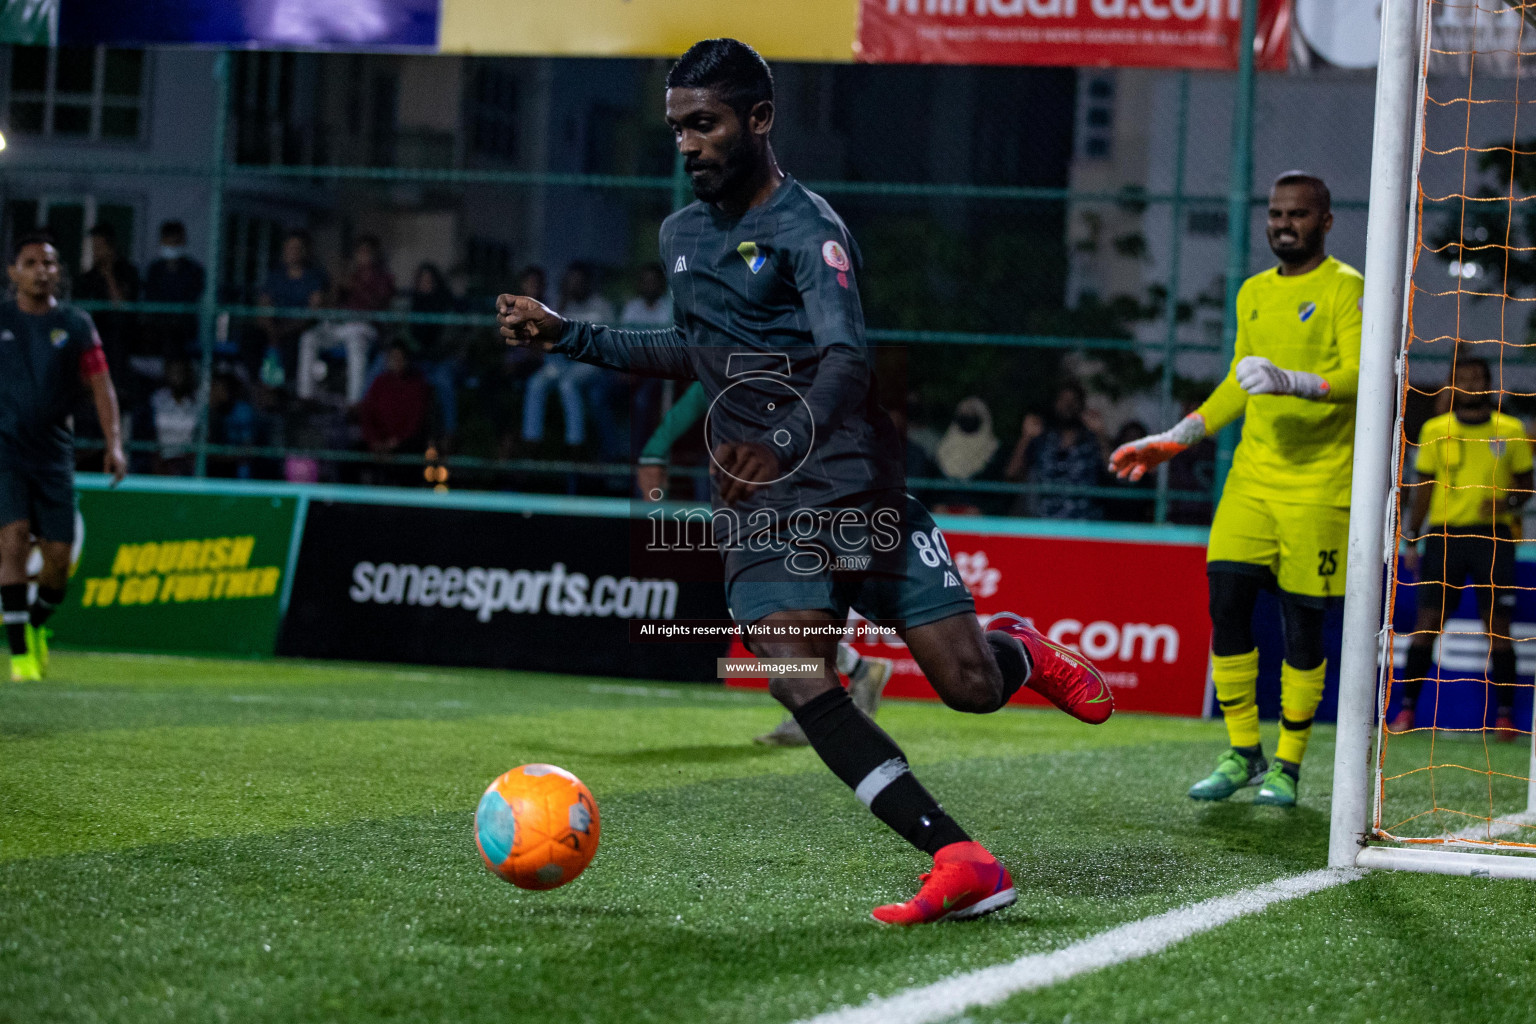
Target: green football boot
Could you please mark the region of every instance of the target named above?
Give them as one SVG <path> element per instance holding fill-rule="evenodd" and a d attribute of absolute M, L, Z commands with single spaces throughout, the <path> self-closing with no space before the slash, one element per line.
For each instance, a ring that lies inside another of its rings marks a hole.
<path fill-rule="evenodd" d="M 41 675 L 36 658 L 31 652 L 21 655 L 11 655 L 10 664 L 10 678 L 12 682 L 35 682 L 41 680 Z"/>
<path fill-rule="evenodd" d="M 1254 804 L 1287 807 L 1295 807 L 1297 800 L 1297 780 L 1284 770 L 1281 762 L 1277 760 L 1264 777 L 1262 784 L 1253 801 Z"/>
<path fill-rule="evenodd" d="M 1236 749 L 1230 748 L 1221 755 L 1214 771 L 1191 787 L 1187 795 L 1193 800 L 1225 800 L 1241 788 L 1257 785 L 1268 768 L 1268 763 L 1262 756 L 1252 762 Z"/>
<path fill-rule="evenodd" d="M 29 623 L 25 626 L 28 651 L 35 658 L 40 675 L 46 676 L 49 669 L 49 656 L 48 641 L 53 631 L 44 626 L 34 626 Z"/>

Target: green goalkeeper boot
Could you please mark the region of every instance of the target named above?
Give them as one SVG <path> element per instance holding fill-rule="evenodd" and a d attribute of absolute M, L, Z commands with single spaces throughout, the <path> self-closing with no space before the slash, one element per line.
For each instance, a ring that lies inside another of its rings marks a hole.
<path fill-rule="evenodd" d="M 1284 770 L 1284 763 L 1277 760 L 1264 777 L 1262 785 L 1253 800 L 1253 804 L 1286 807 L 1294 807 L 1297 802 L 1297 780 L 1288 772 Z"/>
<path fill-rule="evenodd" d="M 1213 801 L 1226 799 L 1242 788 L 1259 784 L 1268 768 L 1268 762 L 1261 756 L 1252 761 L 1238 750 L 1230 748 L 1221 755 L 1213 772 L 1190 788 L 1188 795 L 1191 799 Z"/>

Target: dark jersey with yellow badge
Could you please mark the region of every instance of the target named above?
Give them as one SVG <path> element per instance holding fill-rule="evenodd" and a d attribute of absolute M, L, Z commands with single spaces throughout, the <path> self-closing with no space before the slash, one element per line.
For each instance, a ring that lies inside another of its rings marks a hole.
<path fill-rule="evenodd" d="M 778 456 L 781 477 L 737 506 L 740 510 L 819 508 L 846 496 L 903 487 L 902 444 L 889 417 L 876 403 L 873 391 L 873 361 L 866 345 L 857 282 L 859 255 L 845 225 L 825 201 L 788 177 L 768 201 L 738 217 L 727 217 L 711 204 L 696 202 L 670 216 L 661 227 L 660 250 L 670 278 L 675 324 L 673 330 L 637 331 L 573 322 L 555 349 L 580 360 L 645 375 L 700 380 L 707 397 L 706 434 L 711 450 L 723 443 L 751 441 L 765 445 Z"/>
<path fill-rule="evenodd" d="M 82 392 L 84 380 L 106 369 L 99 338 L 88 314 L 61 303 L 42 316 L 22 312 L 14 300 L 0 302 L 0 463 L 19 469 L 42 469 L 73 465 L 73 435 L 69 417 Z"/>

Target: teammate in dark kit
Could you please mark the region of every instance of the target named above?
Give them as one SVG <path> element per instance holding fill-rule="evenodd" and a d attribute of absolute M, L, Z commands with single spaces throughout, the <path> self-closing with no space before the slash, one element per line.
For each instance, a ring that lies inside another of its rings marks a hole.
<path fill-rule="evenodd" d="M 64 597 L 75 530 L 74 456 L 71 414 L 83 387 L 90 390 L 106 442 L 104 469 L 117 483 L 126 474 L 118 406 L 97 332 L 88 315 L 57 301 L 60 267 L 57 250 L 46 236 L 32 233 L 17 240 L 8 270 L 16 297 L 0 303 L 0 605 L 11 656 L 11 681 L 37 681 L 47 669 L 47 634 L 43 625 Z M 43 561 L 35 602 L 29 607 L 26 567 L 30 538 L 36 535 Z"/>
<path fill-rule="evenodd" d="M 675 325 L 673 330 L 635 331 L 565 320 L 529 296 L 499 296 L 500 331 L 512 344 L 537 344 L 579 360 L 639 374 L 701 381 L 710 404 L 705 430 L 711 454 L 715 536 L 724 556 L 728 605 L 737 623 L 780 628 L 781 635 L 749 635 L 748 645 L 759 658 L 820 659 L 823 671 L 811 678 L 772 677 L 771 692 L 792 713 L 819 756 L 885 824 L 935 860 L 910 902 L 875 908 L 875 919 L 900 925 L 979 916 L 1015 901 L 1009 871 L 958 825 L 917 782 L 895 742 L 854 705 L 834 671 L 838 634 L 850 606 L 870 620 L 895 624 L 934 688 L 951 708 L 976 713 L 996 711 L 1025 683 L 1084 722 L 1107 720 L 1113 704 L 1101 675 L 1074 653 L 1050 642 L 1017 615 L 995 616 L 984 633 L 940 533 L 923 507 L 904 491 L 901 437 L 876 401 L 858 291 L 859 254 L 842 221 L 826 202 L 779 170 L 768 138 L 775 116 L 771 73 L 759 54 L 736 40 L 712 39 L 695 44 L 669 72 L 665 113 L 699 201 L 667 218 L 660 231 L 660 251 L 672 285 Z"/>

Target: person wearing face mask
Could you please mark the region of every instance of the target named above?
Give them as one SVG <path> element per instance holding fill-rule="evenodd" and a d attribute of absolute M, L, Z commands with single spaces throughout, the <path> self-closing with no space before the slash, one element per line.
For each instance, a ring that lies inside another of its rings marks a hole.
<path fill-rule="evenodd" d="M 968 396 L 957 404 L 952 420 L 935 447 L 934 460 L 940 475 L 949 480 L 965 482 L 996 481 L 1001 477 L 1001 443 L 995 432 L 991 411 L 986 402 L 978 396 Z M 1002 511 L 1000 496 L 974 491 L 958 490 L 938 499 L 935 507 L 950 514 L 996 514 Z"/>
<path fill-rule="evenodd" d="M 1211 527 L 1206 561 L 1212 630 L 1211 677 L 1231 741 L 1212 773 L 1187 791 L 1192 800 L 1224 800 L 1246 786 L 1259 786 L 1254 803 L 1288 807 L 1296 804 L 1299 773 L 1327 676 L 1323 629 L 1326 607 L 1344 595 L 1363 288 L 1362 274 L 1326 253 L 1326 237 L 1333 224 L 1329 187 L 1317 176 L 1294 170 L 1280 176 L 1272 186 L 1267 213 L 1267 239 L 1279 265 L 1245 280 L 1237 296 L 1235 353 L 1229 373 L 1202 405 L 1170 429 L 1120 446 L 1112 453 L 1109 468 L 1122 479 L 1138 480 L 1149 470 L 1243 417 L 1242 433 Z M 1280 733 L 1271 766 L 1261 748 L 1256 690 L 1259 658 L 1251 627 L 1258 594 L 1263 589 L 1278 590 L 1284 638 Z"/>
<path fill-rule="evenodd" d="M 160 227 L 158 257 L 148 265 L 144 280 L 143 295 L 145 301 L 192 304 L 201 302 L 206 278 L 204 267 L 189 255 L 186 228 L 180 220 L 167 220 Z M 197 316 L 189 314 L 152 315 L 147 318 L 145 334 L 148 348 L 161 358 L 187 355 L 196 346 Z"/>
<path fill-rule="evenodd" d="M 1516 659 L 1510 628 L 1516 602 L 1514 529 L 1517 513 L 1530 497 L 1533 478 L 1532 448 L 1520 419 L 1496 410 L 1489 362 L 1480 358 L 1457 357 L 1449 384 L 1451 412 L 1429 419 L 1421 430 L 1416 457 L 1417 483 L 1404 488 L 1413 494 L 1404 526 L 1407 567 L 1419 574 L 1417 618 L 1404 669 L 1397 681 L 1402 688 L 1400 709 L 1388 729 L 1394 733 L 1414 729 L 1416 706 L 1424 680 L 1432 673 L 1434 644 L 1470 577 L 1485 630 L 1491 637 L 1489 666 L 1496 697 L 1496 732 L 1500 740 L 1513 741 L 1518 735 L 1513 722 L 1513 703 L 1517 685 Z"/>

